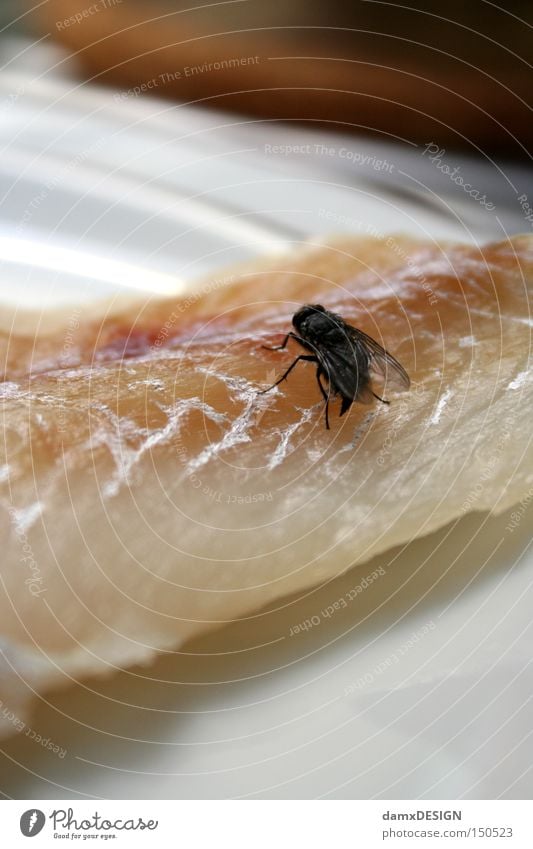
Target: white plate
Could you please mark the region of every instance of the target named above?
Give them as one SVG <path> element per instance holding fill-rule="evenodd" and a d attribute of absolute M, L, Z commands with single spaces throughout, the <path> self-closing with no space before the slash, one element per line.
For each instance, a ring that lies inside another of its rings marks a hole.
<path fill-rule="evenodd" d="M 2 793 L 19 798 L 195 798 L 256 797 L 531 798 L 533 751 L 530 722 L 533 675 L 531 664 L 532 557 L 526 508 L 522 520 L 511 530 L 511 518 L 473 515 L 440 532 L 371 562 L 303 598 L 212 634 L 146 668 L 129 670 L 108 681 L 91 680 L 41 701 L 31 726 L 65 750 L 63 758 L 23 734 L 4 743 Z M 495 207 L 491 210 L 467 194 L 418 148 L 287 127 L 84 87 L 47 74 L 35 82 L 15 66 L 1 75 L 0 184 L 0 289 L 4 300 L 42 306 L 91 300 L 119 287 L 178 292 L 194 284 L 194 277 L 230 263 L 334 232 L 408 232 L 418 237 L 486 240 L 526 229 L 517 200 L 527 175 L 514 168 L 443 154 Z M 379 579 L 346 608 L 328 616 L 328 608 L 373 571 L 382 569 Z M 313 626 L 291 637 L 292 627 L 308 619 Z M 301 146 L 290 152 L 274 146 Z"/>

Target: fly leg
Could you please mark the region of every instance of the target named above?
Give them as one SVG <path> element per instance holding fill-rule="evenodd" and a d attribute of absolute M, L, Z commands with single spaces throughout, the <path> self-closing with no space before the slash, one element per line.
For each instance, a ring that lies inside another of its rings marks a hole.
<path fill-rule="evenodd" d="M 267 350 L 276 351 L 285 349 L 285 348 L 290 337 L 301 343 L 303 342 L 295 333 L 289 332 L 285 337 L 281 345 L 273 347 L 262 345 L 261 347 Z"/>
<path fill-rule="evenodd" d="M 316 374 L 317 382 L 325 402 L 325 417 L 326 429 L 330 429 L 328 412 L 329 406 L 329 394 L 324 387 L 321 381 L 321 377 L 325 373 L 320 365 L 317 369 Z"/>
<path fill-rule="evenodd" d="M 258 394 L 264 394 L 269 391 L 276 386 L 286 379 L 289 374 L 299 361 L 306 361 L 310 362 L 319 363 L 315 356 L 307 355 L 299 355 L 293 362 L 281 377 L 271 386 L 266 389 L 259 392 Z"/>
<path fill-rule="evenodd" d="M 387 405 L 388 405 L 391 403 L 387 400 L 382 398 L 373 392 L 372 391 L 372 395 L 378 400 L 383 403 Z"/>

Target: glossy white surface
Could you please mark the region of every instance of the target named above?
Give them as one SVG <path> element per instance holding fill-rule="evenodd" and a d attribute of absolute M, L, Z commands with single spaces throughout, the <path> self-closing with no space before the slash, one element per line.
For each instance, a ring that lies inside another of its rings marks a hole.
<path fill-rule="evenodd" d="M 527 507 L 513 529 L 510 515 L 494 518 L 476 515 L 359 568 L 273 613 L 260 612 L 246 621 L 211 634 L 148 668 L 127 671 L 108 681 L 87 681 L 41 702 L 31 726 L 67 751 L 61 758 L 22 735 L 5 743 L 3 792 L 18 798 L 114 797 L 118 798 L 343 797 L 531 797 L 532 783 L 531 700 L 533 689 L 531 658 L 532 561 Z M 525 174 L 449 157 L 496 202 L 492 212 L 469 200 L 418 151 L 362 138 L 348 138 L 192 110 L 157 100 L 114 98 L 113 92 L 78 87 L 52 75 L 34 81 L 15 69 L 2 74 L 0 185 L 0 288 L 5 301 L 41 306 L 95 299 L 122 286 L 158 291 L 183 290 L 200 274 L 218 271 L 222 266 L 331 232 L 408 232 L 420 237 L 483 240 L 526 229 L 515 198 Z M 330 615 L 323 612 L 379 568 L 384 572 L 355 600 Z M 272 153 L 264 145 L 309 145 L 312 152 Z M 314 618 L 320 622 L 290 636 L 295 625 Z M 371 156 L 392 166 L 388 169 L 367 165 Z M 331 155 L 315 150 L 323 141 L 337 152 Z"/>

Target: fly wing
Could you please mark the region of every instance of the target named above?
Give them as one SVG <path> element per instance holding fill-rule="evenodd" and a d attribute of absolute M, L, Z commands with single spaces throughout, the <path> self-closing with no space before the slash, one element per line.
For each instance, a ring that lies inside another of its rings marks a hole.
<path fill-rule="evenodd" d="M 396 386 L 403 389 L 408 389 L 410 385 L 410 379 L 404 367 L 387 351 L 377 342 L 371 337 L 359 329 L 349 326 L 349 333 L 354 343 L 358 343 L 364 347 L 368 355 L 368 366 L 370 370 L 384 378 L 389 385 Z"/>
<path fill-rule="evenodd" d="M 334 346 L 321 346 L 317 353 L 322 369 L 328 380 L 332 389 L 343 397 L 352 401 L 356 399 L 359 400 L 365 386 L 368 381 L 367 374 L 366 361 L 357 357 L 352 341 L 345 338 L 342 343 Z"/>

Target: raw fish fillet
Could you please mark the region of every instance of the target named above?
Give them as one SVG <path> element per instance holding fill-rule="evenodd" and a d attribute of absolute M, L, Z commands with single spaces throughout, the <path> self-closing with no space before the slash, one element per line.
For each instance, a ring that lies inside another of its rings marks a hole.
<path fill-rule="evenodd" d="M 3 435 L 0 463 L 2 557 L 0 607 L 0 699 L 19 716 L 32 692 L 152 659 L 159 650 L 173 651 L 199 632 L 245 616 L 329 579 L 386 549 L 427 534 L 470 510 L 498 512 L 533 494 L 530 288 L 533 277 L 533 237 L 521 236 L 483 247 L 419 242 L 398 236 L 381 239 L 348 239 L 305 245 L 291 254 L 238 269 L 202 282 L 184 298 L 102 305 L 100 313 L 67 312 L 15 317 L 5 309 L 1 319 L 0 355 L 5 381 L 0 385 Z M 356 404 L 341 420 L 338 399 L 330 405 L 331 430 L 326 432 L 314 364 L 299 364 L 284 383 L 267 395 L 256 394 L 275 380 L 301 350 L 291 341 L 286 351 L 268 352 L 260 346 L 279 344 L 290 327 L 291 316 L 302 303 L 320 303 L 371 335 L 405 366 L 413 382 L 408 393 L 380 385 L 391 406 Z M 4 734 L 16 730 L 12 720 L 3 723 Z"/>

